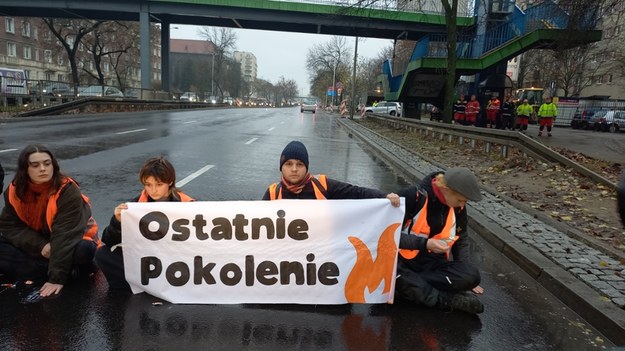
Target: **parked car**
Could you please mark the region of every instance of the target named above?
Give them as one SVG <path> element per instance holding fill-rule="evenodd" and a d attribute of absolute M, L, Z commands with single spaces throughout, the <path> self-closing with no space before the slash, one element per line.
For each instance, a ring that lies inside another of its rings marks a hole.
<path fill-rule="evenodd" d="M 602 131 L 619 132 L 620 130 L 625 128 L 625 111 L 615 110 L 601 110 L 592 115 L 591 121 L 595 130 Z"/>
<path fill-rule="evenodd" d="M 300 109 L 302 113 L 306 111 L 310 111 L 314 114 L 316 113 L 317 105 L 317 101 L 314 99 L 303 99 L 300 105 Z"/>
<path fill-rule="evenodd" d="M 234 103 L 234 99 L 231 97 L 224 97 L 223 102 L 228 105 L 233 105 Z"/>
<path fill-rule="evenodd" d="M 382 114 L 391 114 L 389 115 L 400 117 L 402 109 L 400 102 L 395 102 L 381 101 L 375 106 L 365 106 L 365 112 L 375 113 Z"/>
<path fill-rule="evenodd" d="M 589 121 L 593 115 L 597 112 L 601 110 L 601 107 L 578 107 L 571 121 L 571 127 L 574 129 L 590 129 L 594 127 Z"/>
<path fill-rule="evenodd" d="M 36 81 L 35 83 L 31 83 L 30 88 L 30 94 L 35 95 L 60 97 L 73 96 L 74 92 L 72 86 L 69 84 L 64 82 L 50 81 Z"/>
<path fill-rule="evenodd" d="M 197 102 L 198 100 L 197 94 L 193 92 L 184 92 L 180 97 L 180 101 L 186 101 L 193 102 Z"/>
<path fill-rule="evenodd" d="M 124 94 L 118 88 L 110 86 L 105 86 L 93 85 L 79 90 L 78 97 L 124 97 Z"/>

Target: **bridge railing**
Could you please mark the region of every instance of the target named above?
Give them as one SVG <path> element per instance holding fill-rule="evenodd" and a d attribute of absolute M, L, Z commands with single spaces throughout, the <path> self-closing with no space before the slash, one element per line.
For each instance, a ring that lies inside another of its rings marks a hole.
<path fill-rule="evenodd" d="M 570 25 L 569 20 L 569 14 L 552 1 L 545 1 L 529 8 L 524 13 L 517 5 L 506 22 L 489 30 L 484 34 L 475 36 L 467 35 L 458 35 L 456 54 L 458 58 L 477 58 L 490 51 L 495 49 L 516 38 L 537 29 L 563 29 Z M 425 57 L 447 57 L 447 34 L 429 34 L 416 43 L 415 47 L 410 61 Z M 589 15 L 576 22 L 575 26 L 580 29 L 594 29 L 596 25 L 596 15 L 592 10 Z"/>
<path fill-rule="evenodd" d="M 444 15 L 445 11 L 440 1 L 416 1 L 402 0 L 398 1 L 392 0 L 372 1 L 352 0 L 279 0 L 281 1 L 296 2 L 347 7 L 363 8 L 381 10 L 401 12 L 409 12 L 440 15 Z M 458 0 L 458 17 L 472 17 L 474 12 L 475 0 Z"/>

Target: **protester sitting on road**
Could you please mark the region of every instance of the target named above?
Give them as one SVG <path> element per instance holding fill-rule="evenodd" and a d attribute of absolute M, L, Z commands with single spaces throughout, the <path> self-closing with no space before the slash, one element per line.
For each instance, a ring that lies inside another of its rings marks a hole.
<path fill-rule="evenodd" d="M 139 179 L 144 188 L 139 196 L 130 201 L 133 202 L 157 202 L 161 201 L 178 202 L 189 202 L 195 200 L 176 188 L 175 184 L 176 180 L 176 175 L 174 167 L 168 160 L 161 156 L 148 159 L 141 168 L 139 175 Z M 114 210 L 114 214 L 111 219 L 109 225 L 103 230 L 102 240 L 105 245 L 99 248 L 96 253 L 95 258 L 96 263 L 104 274 L 108 282 L 110 289 L 115 289 L 130 290 L 130 287 L 125 278 L 123 256 L 121 247 L 115 247 L 122 242 L 121 223 L 121 211 L 128 209 L 127 203 L 120 203 Z"/>
<path fill-rule="evenodd" d="M 467 226 L 468 222 L 467 211 L 465 207 L 467 200 L 480 201 L 482 197 L 476 177 L 469 169 L 461 167 L 453 167 L 444 172 L 436 172 L 429 175 L 419 184 L 403 189 L 399 195 L 406 198 L 406 211 L 402 233 L 400 238 L 396 287 L 396 294 L 409 300 L 448 311 L 459 310 L 475 314 L 483 312 L 484 306 L 475 294 L 482 294 L 484 290 L 480 285 L 480 272 L 469 260 L 469 246 Z"/>
<path fill-rule="evenodd" d="M 96 223 L 92 216 L 90 204 L 75 181 L 61 172 L 58 161 L 47 147 L 42 145 L 28 145 L 19 154 L 16 174 L 4 194 L 5 205 L 0 216 L 0 270 L 7 278 L 19 281 L 32 280 L 36 283 L 46 281 L 38 292 L 42 298 L 58 294 L 70 279 L 89 275 L 94 272 L 93 257 L 99 242 Z"/>
<path fill-rule="evenodd" d="M 624 173 L 621 179 L 619 186 L 617 190 L 617 197 L 618 209 L 623 226 L 625 227 L 625 173 Z"/>
<path fill-rule="evenodd" d="M 263 197 L 263 200 L 292 199 L 351 199 L 388 198 L 395 207 L 400 206 L 400 199 L 398 195 L 393 193 L 386 194 L 378 190 L 357 186 L 331 179 L 323 175 L 314 176 L 309 173 L 309 159 L 307 150 L 303 143 L 296 141 L 291 141 L 283 150 L 280 157 L 280 169 L 282 177 L 280 182 L 275 183 L 269 186 Z"/>

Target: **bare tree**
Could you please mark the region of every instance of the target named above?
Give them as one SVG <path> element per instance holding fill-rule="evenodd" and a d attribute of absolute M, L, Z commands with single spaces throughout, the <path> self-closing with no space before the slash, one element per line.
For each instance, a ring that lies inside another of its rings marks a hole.
<path fill-rule="evenodd" d="M 104 21 L 68 19 L 43 18 L 43 22 L 65 50 L 71 69 L 73 87 L 76 95 L 78 91 L 79 80 L 77 59 L 77 55 L 79 48 L 79 44 L 83 39 L 86 36 L 98 28 Z"/>
<path fill-rule="evenodd" d="M 316 96 L 325 96 L 326 88 L 334 83 L 339 81 L 346 82 L 350 76 L 351 62 L 352 58 L 350 54 L 351 48 L 348 44 L 345 37 L 333 36 L 330 41 L 320 44 L 316 44 L 308 50 L 306 62 L 306 66 L 310 77 L 311 87 L 310 91 Z"/>
<path fill-rule="evenodd" d="M 282 75 L 278 82 L 275 87 L 276 87 L 276 92 L 277 94 L 276 99 L 276 103 L 280 104 L 284 103 L 288 103 L 289 101 L 293 101 L 298 95 L 298 88 L 297 84 L 294 79 L 286 80 Z"/>
<path fill-rule="evenodd" d="M 232 57 L 232 53 L 236 46 L 236 42 L 237 38 L 236 34 L 232 28 L 218 27 L 201 27 L 198 31 L 198 35 L 199 35 L 213 44 L 215 49 L 214 55 L 214 78 L 217 89 L 220 93 L 220 95 L 223 95 L 223 88 L 225 84 L 227 67 L 226 69 L 227 57 Z"/>
<path fill-rule="evenodd" d="M 89 35 L 83 38 L 84 45 L 91 54 L 91 58 L 93 59 L 95 72 L 83 67 L 83 71 L 88 75 L 92 76 L 100 85 L 111 84 L 107 80 L 109 71 L 105 72 L 104 64 L 108 64 L 112 69 L 118 84 L 122 90 L 126 90 L 127 86 L 126 79 L 129 69 L 133 67 L 134 58 L 138 57 L 139 53 L 139 49 L 136 45 L 139 41 L 139 29 L 137 23 L 111 21 L 109 22 L 104 22 Z M 126 58 L 132 58 L 128 61 Z"/>

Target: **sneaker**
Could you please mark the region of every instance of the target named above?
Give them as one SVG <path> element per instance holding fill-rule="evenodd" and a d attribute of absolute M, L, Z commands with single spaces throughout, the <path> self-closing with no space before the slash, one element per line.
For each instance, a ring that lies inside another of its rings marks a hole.
<path fill-rule="evenodd" d="M 540 131 L 539 130 L 538 136 L 542 136 L 542 132 Z"/>
<path fill-rule="evenodd" d="M 466 312 L 473 314 L 478 314 L 484 312 L 484 307 L 482 303 L 476 295 L 472 293 L 466 292 L 453 293 L 447 292 L 439 292 L 439 297 L 437 307 L 445 311 L 450 312 L 454 310 L 458 310 Z"/>

